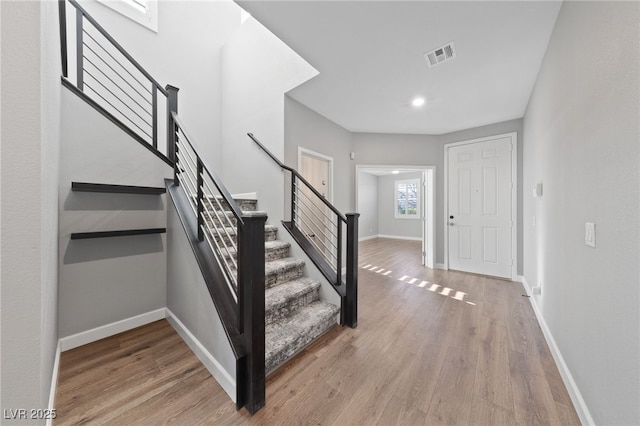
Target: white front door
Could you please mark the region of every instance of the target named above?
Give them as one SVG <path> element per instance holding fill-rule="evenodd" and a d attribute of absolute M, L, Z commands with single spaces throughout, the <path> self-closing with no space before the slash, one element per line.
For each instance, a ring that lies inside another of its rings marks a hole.
<path fill-rule="evenodd" d="M 512 220 L 512 136 L 504 136 L 490 140 L 448 147 L 448 206 L 447 217 L 449 269 L 507 278 L 512 278 L 512 232 L 514 232 Z"/>

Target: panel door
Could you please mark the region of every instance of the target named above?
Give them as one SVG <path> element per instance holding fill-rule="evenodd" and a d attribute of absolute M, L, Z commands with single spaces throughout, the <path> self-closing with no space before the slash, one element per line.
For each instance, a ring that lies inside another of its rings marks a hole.
<path fill-rule="evenodd" d="M 448 148 L 448 202 L 447 223 L 449 247 L 449 269 L 507 278 L 511 278 L 512 254 L 512 156 L 512 137 L 503 137 L 498 139 L 456 146 Z"/>

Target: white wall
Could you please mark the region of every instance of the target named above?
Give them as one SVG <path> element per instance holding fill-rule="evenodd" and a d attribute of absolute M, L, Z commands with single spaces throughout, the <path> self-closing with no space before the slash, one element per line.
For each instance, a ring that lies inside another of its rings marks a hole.
<path fill-rule="evenodd" d="M 620 425 L 640 424 L 640 361 L 639 180 L 640 100 L 639 77 L 639 4 L 635 2 L 564 2 L 562 7 L 524 119 L 524 276 L 531 287 L 541 282 L 542 294 L 532 298 L 542 314 L 542 324 L 547 326 L 576 386 L 569 391 L 584 397 L 584 404 L 576 404 L 584 422 L 593 420 L 597 424 Z M 596 223 L 596 249 L 584 245 L 585 222 Z M 535 183 L 543 183 L 543 196 L 534 200 L 530 191 Z"/>
<path fill-rule="evenodd" d="M 378 225 L 378 182 L 379 178 L 375 175 L 363 172 L 359 172 L 357 181 L 358 181 L 357 195 L 358 201 L 357 212 L 360 212 L 359 225 L 359 238 L 362 239 L 368 237 L 376 236 L 379 234 Z"/>
<path fill-rule="evenodd" d="M 283 172 L 246 134 L 252 132 L 280 161 L 284 161 L 284 125 L 285 93 L 316 75 L 316 71 L 298 55 L 253 18 L 249 18 L 229 39 L 223 49 L 222 59 L 223 109 L 223 178 L 232 193 L 258 192 L 261 209 L 266 211 L 278 221 L 282 218 L 284 205 Z"/>
<path fill-rule="evenodd" d="M 206 1 L 182 1 L 160 0 L 158 7 L 158 33 L 130 20 L 95 0 L 82 1 L 83 7 L 162 85 L 170 84 L 179 88 L 179 115 L 202 152 L 203 157 L 219 172 L 222 167 L 221 119 L 222 115 L 221 58 L 222 46 L 231 33 L 240 25 L 240 8 L 230 0 Z"/>
<path fill-rule="evenodd" d="M 164 187 L 164 177 L 172 177 L 172 168 L 155 156 L 67 89 L 62 90 L 62 134 L 60 148 L 59 209 L 59 329 L 60 337 L 66 337 L 161 308 L 166 305 L 166 236 L 162 234 L 79 240 L 70 241 L 70 233 L 77 232 L 166 227 L 166 196 L 71 192 L 71 181 L 98 183 Z"/>
<path fill-rule="evenodd" d="M 1 220 L 1 348 L 2 367 L 0 409 L 5 410 L 20 408 L 47 408 L 57 341 L 57 209 L 57 189 L 59 130 L 59 113 L 60 85 L 58 77 L 60 68 L 57 29 L 57 5 L 53 2 L 0 2 L 1 29 L 2 155 L 0 170 L 2 199 Z"/>
<path fill-rule="evenodd" d="M 416 239 L 422 239 L 422 221 L 418 219 L 399 219 L 395 218 L 395 182 L 399 180 L 417 179 L 421 182 L 422 172 L 412 172 L 378 177 L 378 235 L 401 237 Z M 422 204 L 422 199 L 419 203 Z"/>

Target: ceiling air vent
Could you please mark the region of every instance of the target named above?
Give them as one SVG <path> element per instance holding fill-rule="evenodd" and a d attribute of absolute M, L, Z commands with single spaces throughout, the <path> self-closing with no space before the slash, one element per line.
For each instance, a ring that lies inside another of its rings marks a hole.
<path fill-rule="evenodd" d="M 424 54 L 425 59 L 427 62 L 430 68 L 452 59 L 455 58 L 455 50 L 452 41 L 438 48 L 428 52 Z"/>

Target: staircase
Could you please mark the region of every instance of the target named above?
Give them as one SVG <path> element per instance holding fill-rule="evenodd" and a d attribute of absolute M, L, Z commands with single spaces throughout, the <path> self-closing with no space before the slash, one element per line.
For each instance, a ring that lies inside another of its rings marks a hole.
<path fill-rule="evenodd" d="M 321 300 L 319 296 L 320 282 L 304 276 L 305 261 L 289 256 L 290 246 L 288 242 L 277 240 L 277 227 L 273 225 L 265 225 L 265 324 L 266 328 L 265 343 L 265 370 L 268 376 L 320 336 L 338 323 L 340 308 Z M 257 200 L 234 199 L 245 214 L 257 213 Z M 228 235 L 217 235 L 216 238 L 235 238 L 234 230 L 227 228 Z M 232 216 L 231 210 L 225 210 L 222 214 Z M 217 221 L 215 212 L 210 211 L 212 217 Z"/>

